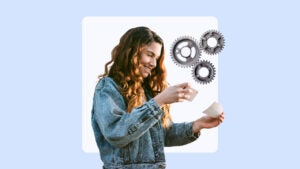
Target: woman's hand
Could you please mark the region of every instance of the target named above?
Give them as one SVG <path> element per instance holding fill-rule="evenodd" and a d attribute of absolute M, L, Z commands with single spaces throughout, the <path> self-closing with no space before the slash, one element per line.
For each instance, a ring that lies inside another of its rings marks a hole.
<path fill-rule="evenodd" d="M 166 89 L 161 93 L 154 97 L 154 99 L 159 106 L 161 106 L 165 104 L 169 104 L 177 102 L 181 102 L 187 99 L 189 99 L 192 92 L 191 88 L 189 84 L 190 83 L 184 83 L 172 86 L 171 86 Z"/>
<path fill-rule="evenodd" d="M 214 118 L 207 115 L 204 116 L 200 118 L 193 122 L 193 131 L 194 133 L 198 133 L 201 129 L 205 128 L 207 129 L 219 126 L 224 120 L 224 112 L 222 112 L 218 117 Z"/>

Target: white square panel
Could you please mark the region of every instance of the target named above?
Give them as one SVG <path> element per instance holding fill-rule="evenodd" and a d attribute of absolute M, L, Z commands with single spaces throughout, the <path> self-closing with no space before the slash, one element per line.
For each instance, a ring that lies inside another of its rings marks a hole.
<path fill-rule="evenodd" d="M 168 73 L 168 82 L 172 85 L 184 82 L 188 82 L 199 92 L 195 99 L 191 102 L 185 101 L 186 102 L 176 103 L 171 105 L 171 112 L 174 122 L 188 122 L 193 121 L 202 116 L 202 111 L 206 108 L 213 102 L 218 100 L 218 55 L 208 55 L 202 51 L 200 60 L 206 60 L 212 63 L 216 69 L 216 76 L 212 82 L 204 85 L 196 82 L 192 76 L 192 67 L 184 68 L 180 67 L 173 62 L 170 54 L 171 46 L 177 38 L 184 36 L 189 36 L 195 39 L 199 42 L 202 34 L 209 30 L 217 30 L 217 19 L 213 17 L 85 17 L 82 21 L 82 110 L 82 147 L 85 152 L 98 152 L 91 125 L 91 116 L 92 102 L 95 86 L 98 80 L 97 75 L 104 73 L 104 64 L 110 60 L 111 56 L 111 51 L 118 43 L 120 38 L 128 29 L 139 26 L 145 26 L 156 32 L 164 40 L 166 53 L 165 62 Z M 166 148 L 166 152 L 216 152 L 218 145 L 218 132 L 217 128 L 207 130 L 203 130 L 199 139 L 192 143 L 184 146 L 172 147 Z"/>

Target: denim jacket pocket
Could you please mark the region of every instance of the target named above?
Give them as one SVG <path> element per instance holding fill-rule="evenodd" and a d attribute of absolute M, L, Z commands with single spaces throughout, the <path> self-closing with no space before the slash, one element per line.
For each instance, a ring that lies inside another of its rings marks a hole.
<path fill-rule="evenodd" d="M 130 153 L 129 149 L 130 151 L 130 144 L 126 145 L 126 146 L 122 148 L 121 153 L 121 154 L 124 164 L 128 164 L 131 163 Z"/>
<path fill-rule="evenodd" d="M 139 142 L 139 152 L 137 157 L 139 160 L 140 161 L 151 163 L 155 162 L 155 159 L 154 150 L 152 146 L 153 146 L 152 144 L 152 140 L 148 138 L 150 138 L 150 133 L 148 132 L 142 137 L 141 138 Z"/>

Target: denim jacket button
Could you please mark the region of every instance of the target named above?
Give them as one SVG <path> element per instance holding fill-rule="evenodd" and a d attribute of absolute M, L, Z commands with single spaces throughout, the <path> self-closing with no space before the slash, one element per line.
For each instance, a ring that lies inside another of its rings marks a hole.
<path fill-rule="evenodd" d="M 131 133 L 132 135 L 132 130 L 130 128 L 128 131 L 129 136 Z"/>
<path fill-rule="evenodd" d="M 137 130 L 137 126 L 134 126 L 132 129 L 133 132 Z"/>

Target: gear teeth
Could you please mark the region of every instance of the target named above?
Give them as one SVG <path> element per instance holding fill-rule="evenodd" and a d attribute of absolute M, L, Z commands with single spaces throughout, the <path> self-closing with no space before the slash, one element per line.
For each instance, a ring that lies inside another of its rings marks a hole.
<path fill-rule="evenodd" d="M 200 39 L 200 44 L 199 44 L 201 49 L 205 51 L 204 52 L 210 55 L 214 55 L 220 53 L 223 49 L 225 45 L 225 39 L 221 33 L 219 31 L 215 30 L 209 30 L 202 35 Z M 216 45 L 212 47 L 208 45 L 208 39 L 211 39 L 209 38 L 214 38 L 217 42 L 217 44 Z"/>
<path fill-rule="evenodd" d="M 199 44 L 195 39 L 189 36 L 182 36 L 178 38 L 173 42 L 173 43 L 170 50 L 171 57 L 174 63 L 180 67 L 184 68 L 191 67 L 198 63 L 201 55 L 201 52 Z"/>
<path fill-rule="evenodd" d="M 202 60 L 204 61 L 200 61 L 197 65 L 196 64 L 192 71 L 192 75 L 195 81 L 201 84 L 207 84 L 213 81 L 215 77 L 216 73 L 216 70 L 214 65 L 210 62 L 206 60 Z M 199 71 L 200 71 L 201 68 L 206 68 L 208 70 L 208 74 L 205 76 L 201 76 Z"/>

